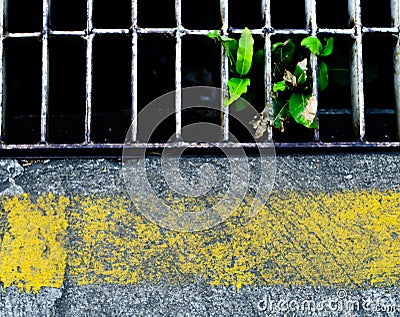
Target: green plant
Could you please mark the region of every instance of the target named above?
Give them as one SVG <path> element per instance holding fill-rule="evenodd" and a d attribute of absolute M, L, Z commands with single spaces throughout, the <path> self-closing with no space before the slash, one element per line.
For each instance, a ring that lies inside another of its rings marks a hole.
<path fill-rule="evenodd" d="M 333 50 L 333 38 L 325 39 L 324 46 L 318 38 L 310 36 L 303 39 L 298 46 L 290 38 L 283 42 L 277 42 L 272 45 L 272 55 L 274 63 L 272 77 L 273 81 L 272 98 L 274 113 L 273 125 L 280 130 L 284 131 L 284 123 L 292 118 L 298 123 L 310 128 L 316 128 L 316 99 L 312 92 L 312 78 L 309 70 L 310 52 L 320 57 L 329 56 Z M 232 38 L 219 35 L 217 30 L 209 33 L 207 37 L 220 41 L 226 50 L 230 65 L 230 71 L 234 76 L 228 80 L 228 95 L 224 101 L 225 107 L 230 105 L 242 96 L 250 102 L 253 95 L 248 92 L 250 81 L 248 74 L 252 66 L 256 67 L 264 58 L 264 50 L 259 50 L 253 55 L 253 47 L 254 41 L 249 29 L 245 28 L 242 33 L 239 42 Z M 328 84 L 328 67 L 319 57 L 318 66 L 318 90 L 324 90 Z M 251 122 L 257 131 L 256 136 L 262 136 L 269 122 L 265 113 L 261 113 L 260 118 Z"/>
<path fill-rule="evenodd" d="M 316 128 L 316 120 L 315 120 L 317 108 L 316 103 L 316 99 L 312 92 L 312 78 L 308 70 L 309 68 L 310 52 L 320 57 L 329 56 L 333 50 L 333 38 L 325 39 L 325 45 L 323 45 L 318 38 L 312 36 L 304 38 L 299 45 L 306 48 L 306 52 L 297 46 L 290 38 L 283 42 L 277 42 L 272 45 L 272 54 L 274 62 L 274 67 L 272 75 L 274 84 L 272 90 L 272 96 L 274 112 L 274 126 L 284 131 L 284 122 L 292 118 L 298 123 L 310 128 Z M 318 64 L 318 89 L 322 90 L 326 89 L 328 82 L 328 68 L 325 62 L 319 59 Z"/>
<path fill-rule="evenodd" d="M 219 35 L 217 30 L 208 33 L 208 37 L 217 40 L 222 43 L 227 53 L 229 61 L 229 69 L 232 76 L 228 81 L 227 85 L 228 87 L 228 95 L 224 101 L 225 106 L 229 106 L 237 100 L 243 95 L 246 100 L 251 101 L 254 96 L 253 93 L 249 93 L 246 89 L 250 86 L 251 80 L 251 76 L 250 71 L 254 65 L 262 64 L 264 57 L 264 50 L 259 50 L 253 53 L 254 40 L 249 29 L 245 28 L 242 33 L 239 40 L 224 36 Z M 237 110 L 241 110 L 245 105 L 239 102 L 236 106 Z"/>

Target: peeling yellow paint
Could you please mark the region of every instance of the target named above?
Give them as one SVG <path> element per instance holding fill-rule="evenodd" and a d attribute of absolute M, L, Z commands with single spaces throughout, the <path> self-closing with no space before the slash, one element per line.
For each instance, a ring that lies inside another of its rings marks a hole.
<path fill-rule="evenodd" d="M 4 235 L 0 247 L 0 280 L 3 284 L 4 289 L 10 286 L 17 286 L 20 291 L 32 291 L 36 293 L 42 286 L 61 287 L 63 283 L 66 263 L 67 250 L 64 244 L 66 235 L 67 221 L 65 214 L 65 209 L 69 203 L 68 198 L 62 197 L 57 199 L 51 194 L 39 198 L 34 204 L 26 194 L 21 197 L 5 198 L 3 202 L 4 212 L 8 221 L 8 230 L 3 229 Z"/>
<path fill-rule="evenodd" d="M 78 285 L 102 283 L 131 284 L 146 282 L 177 284 L 188 283 L 201 279 L 212 285 L 233 285 L 240 289 L 246 285 L 304 285 L 370 287 L 399 285 L 400 277 L 400 193 L 393 191 L 365 191 L 325 193 L 301 193 L 293 191 L 276 191 L 271 195 L 267 205 L 253 218 L 247 220 L 248 205 L 245 201 L 228 220 L 215 228 L 195 233 L 186 233 L 170 231 L 160 228 L 133 210 L 132 203 L 126 197 L 74 197 L 69 201 L 66 197 L 55 198 L 50 194 L 41 198 L 35 204 L 26 196 L 7 199 L 3 203 L 9 226 L 5 233 L 1 248 L 1 268 L 0 279 L 5 286 L 17 285 L 21 288 L 37 290 L 41 286 L 48 285 L 57 287 L 61 286 L 65 266 L 69 281 Z M 69 236 L 69 246 L 64 248 L 57 236 Z M 47 244 L 51 247 L 46 259 L 43 253 Z M 19 273 L 17 267 L 24 268 L 23 274 Z M 45 238 L 45 243 L 39 236 L 39 231 Z M 183 202 L 179 206 L 191 205 Z"/>

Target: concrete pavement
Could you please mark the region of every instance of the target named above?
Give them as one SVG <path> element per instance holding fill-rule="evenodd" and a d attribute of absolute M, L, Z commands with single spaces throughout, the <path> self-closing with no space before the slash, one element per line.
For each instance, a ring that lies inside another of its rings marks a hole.
<path fill-rule="evenodd" d="M 0 216 L 1 260 L 0 278 L 5 292 L 0 295 L 0 316 L 323 316 L 399 316 L 400 197 L 399 190 L 400 155 L 394 153 L 364 154 L 285 155 L 277 157 L 277 173 L 272 193 L 265 207 L 254 218 L 248 219 L 242 216 L 251 197 L 247 197 L 236 213 L 215 228 L 195 233 L 181 233 L 162 229 L 146 219 L 134 207 L 127 194 L 121 174 L 121 162 L 105 160 L 70 160 L 26 161 L 4 160 L 0 162 L 0 190 L 3 196 Z M 227 168 L 226 159 L 212 157 L 182 159 L 181 172 L 189 177 L 203 163 L 213 164 L 222 175 Z M 159 180 L 158 157 L 148 161 L 150 177 L 159 191 L 165 186 Z M 221 176 L 210 197 L 226 187 L 227 179 Z M 257 158 L 250 158 L 251 170 L 257 175 Z"/>

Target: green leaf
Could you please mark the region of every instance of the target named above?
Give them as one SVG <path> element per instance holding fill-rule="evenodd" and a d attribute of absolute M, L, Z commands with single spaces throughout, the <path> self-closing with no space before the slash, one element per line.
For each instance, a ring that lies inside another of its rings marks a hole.
<path fill-rule="evenodd" d="M 289 39 L 284 42 L 278 42 L 273 44 L 272 47 L 272 53 L 274 60 L 276 60 L 279 65 L 284 69 L 287 64 L 291 63 L 292 60 L 295 52 L 295 45 L 291 39 Z"/>
<path fill-rule="evenodd" d="M 212 39 L 217 40 L 222 43 L 223 47 L 226 49 L 228 57 L 230 61 L 231 65 L 236 62 L 235 61 L 234 55 L 235 56 L 237 52 L 238 44 L 236 40 L 227 36 L 222 35 L 224 36 L 219 35 L 218 31 L 214 30 L 213 32 L 208 32 L 207 36 Z"/>
<path fill-rule="evenodd" d="M 284 43 L 282 42 L 277 42 L 273 44 L 271 49 L 272 53 L 274 51 L 280 46 L 284 45 Z"/>
<path fill-rule="evenodd" d="M 290 112 L 288 110 L 288 104 L 286 101 L 283 105 L 279 105 L 280 103 L 275 99 L 274 101 L 273 99 L 273 104 L 275 112 L 279 106 L 281 107 L 279 111 L 275 115 L 274 122 L 274 126 L 279 129 L 283 132 L 284 130 L 283 122 L 290 114 Z"/>
<path fill-rule="evenodd" d="M 320 55 L 322 51 L 322 45 L 319 39 L 311 36 L 306 38 L 301 41 L 301 45 L 306 47 L 313 53 L 317 55 Z"/>
<path fill-rule="evenodd" d="M 239 78 L 231 78 L 228 82 L 228 90 L 229 88 L 228 96 L 224 101 L 224 106 L 228 106 L 238 99 L 242 94 L 247 92 L 247 88 L 250 84 L 250 79 L 248 78 L 243 78 L 245 79 Z"/>
<path fill-rule="evenodd" d="M 234 39 L 231 38 L 227 36 L 222 35 L 221 37 L 220 35 L 220 40 L 224 42 L 226 42 L 234 40 Z"/>
<path fill-rule="evenodd" d="M 313 122 L 309 127 L 309 128 L 314 129 L 318 128 L 317 127 L 317 122 L 316 117 Z"/>
<path fill-rule="evenodd" d="M 287 88 L 285 84 L 285 81 L 279 81 L 281 82 L 276 82 L 273 86 L 273 92 L 281 91 L 285 91 L 286 87 Z"/>
<path fill-rule="evenodd" d="M 295 93 L 297 94 L 292 94 L 289 100 L 289 110 L 294 119 L 298 122 L 298 118 L 299 118 L 301 113 L 304 111 L 305 105 L 306 105 L 304 96 L 301 94 Z"/>
<path fill-rule="evenodd" d="M 218 40 L 219 41 L 223 43 L 236 43 L 236 47 L 237 45 L 237 41 L 234 39 L 227 36 L 222 35 L 222 37 L 219 33 L 218 30 L 214 30 L 213 32 L 208 32 L 207 36 L 212 39 Z"/>
<path fill-rule="evenodd" d="M 214 32 L 208 32 L 207 36 L 212 39 L 220 40 L 220 36 L 217 30 L 212 31 Z"/>
<path fill-rule="evenodd" d="M 236 54 L 238 46 L 237 40 L 224 36 L 220 38 L 223 40 L 222 41 L 222 45 L 224 46 L 226 50 L 230 51 L 232 54 L 232 55 Z"/>
<path fill-rule="evenodd" d="M 282 130 L 283 126 L 282 122 L 281 121 L 281 117 L 277 117 L 279 116 L 275 117 L 274 122 L 274 126 L 278 129 Z"/>
<path fill-rule="evenodd" d="M 332 37 L 329 38 L 324 40 L 326 41 L 326 45 L 324 47 L 323 45 L 322 51 L 320 55 L 321 56 L 328 56 L 332 54 L 333 48 L 334 38 Z"/>
<path fill-rule="evenodd" d="M 303 70 L 303 72 L 297 79 L 297 84 L 302 84 L 306 82 L 307 76 L 305 72 Z"/>
<path fill-rule="evenodd" d="M 288 107 L 288 100 L 279 97 L 277 98 L 272 99 L 272 103 L 275 117 L 276 116 L 279 116 L 286 117 L 290 116 L 290 113 Z"/>
<path fill-rule="evenodd" d="M 296 46 L 292 40 L 293 39 L 287 39 L 283 44 L 283 48 L 284 58 L 287 57 L 289 57 L 291 60 L 293 57 L 295 52 L 295 48 Z"/>
<path fill-rule="evenodd" d="M 318 87 L 320 91 L 325 90 L 328 84 L 328 70 L 327 66 L 324 62 L 320 61 L 318 67 Z"/>
<path fill-rule="evenodd" d="M 237 71 L 239 75 L 245 75 L 249 72 L 252 62 L 253 52 L 253 48 L 254 40 L 249 29 L 246 27 L 243 31 L 240 38 L 237 53 L 236 71 Z"/>
<path fill-rule="evenodd" d="M 223 41 L 222 44 L 226 50 L 227 51 L 227 55 L 229 59 L 231 66 L 233 66 L 235 62 L 235 60 L 234 56 L 236 55 L 237 51 L 238 44 L 236 40 L 235 39 L 231 39 L 228 41 Z"/>
<path fill-rule="evenodd" d="M 292 94 L 289 100 L 289 110 L 292 116 L 296 122 L 305 126 L 311 128 L 314 122 L 316 115 L 316 100 L 315 96 L 305 96 L 302 94 Z"/>

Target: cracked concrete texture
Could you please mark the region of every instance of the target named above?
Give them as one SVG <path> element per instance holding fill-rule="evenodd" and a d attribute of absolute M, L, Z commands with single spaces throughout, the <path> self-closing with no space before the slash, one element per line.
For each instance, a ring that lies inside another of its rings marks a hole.
<path fill-rule="evenodd" d="M 42 288 L 38 294 L 32 294 L 20 293 L 16 287 L 10 287 L 4 293 L 0 286 L 0 317 L 40 316 L 46 317 L 55 316 L 56 312 L 56 300 L 61 298 L 62 294 L 62 289 L 49 288 L 47 287 Z"/>
<path fill-rule="evenodd" d="M 0 196 L 9 196 L 22 194 L 24 192 L 23 188 L 15 183 L 15 179 L 22 174 L 24 170 L 22 166 L 15 160 L 0 160 Z"/>
<path fill-rule="evenodd" d="M 295 316 L 295 313 L 275 311 L 262 311 L 256 307 L 266 294 L 272 298 L 296 300 L 312 299 L 317 302 L 333 296 L 338 290 L 329 288 L 267 287 L 247 286 L 238 291 L 228 287 L 213 287 L 201 283 L 194 285 L 169 286 L 163 285 L 139 285 L 135 286 L 99 285 L 76 287 L 69 286 L 67 280 L 63 289 L 43 288 L 37 295 L 29 294 L 20 294 L 15 288 L 10 288 L 0 295 L 0 316 L 285 316 Z M 400 154 L 394 153 L 357 154 L 277 155 L 277 171 L 274 189 L 284 189 L 321 191 L 365 189 L 399 189 L 400 179 Z M 0 160 L 0 196 L 28 193 L 34 198 L 51 191 L 54 195 L 127 195 L 121 173 L 121 161 L 97 159 L 95 160 L 54 160 L 26 162 L 19 162 L 15 160 Z M 370 289 L 351 295 L 359 300 L 371 297 L 376 302 L 387 299 L 400 305 L 399 287 L 388 289 Z M 215 164 L 221 171 L 227 168 L 227 161 L 223 158 L 207 157 L 183 158 L 181 173 L 192 176 L 193 170 L 205 162 Z M 338 312 L 331 312 L 325 316 L 399 316 L 399 311 L 390 313 L 364 310 L 355 312 L 344 311 Z M 148 160 L 149 172 L 155 179 L 159 178 L 159 158 L 155 157 Z M 250 158 L 251 168 L 256 176 L 258 165 L 256 158 Z M 317 311 L 306 316 L 321 316 Z M 296 316 L 307 315 L 298 312 Z M 251 180 L 256 183 L 257 176 Z"/>
<path fill-rule="evenodd" d="M 57 317 L 138 316 L 222 316 L 273 316 L 280 317 L 311 316 L 315 317 L 326 316 L 369 316 L 373 317 L 398 316 L 400 312 L 400 293 L 399 288 L 360 290 L 339 289 L 328 287 L 267 287 L 247 286 L 242 288 L 239 292 L 233 287 L 212 287 L 201 282 L 189 285 L 174 286 L 145 284 L 136 286 L 104 285 L 96 285 L 66 288 L 64 290 L 48 288 L 43 288 L 37 295 L 20 293 L 16 288 L 10 288 L 4 293 L 0 293 L 0 317 L 30 317 L 34 316 L 43 317 L 53 316 Z"/>
<path fill-rule="evenodd" d="M 147 285 L 122 287 L 117 285 L 109 286 L 85 286 L 79 289 L 68 289 L 65 296 L 64 309 L 57 311 L 57 317 L 94 316 L 214 316 L 280 316 L 284 317 L 295 316 L 396 316 L 400 312 L 399 299 L 399 289 L 380 289 L 363 291 L 316 287 L 245 287 L 238 293 L 234 288 L 226 287 L 211 287 L 200 283 L 177 287 Z M 382 311 L 383 307 L 393 312 Z"/>
<path fill-rule="evenodd" d="M 277 170 L 273 189 L 283 189 L 325 191 L 344 189 L 350 190 L 356 189 L 375 189 L 382 190 L 400 187 L 400 154 L 394 153 L 377 153 L 373 154 L 337 154 L 277 156 L 276 161 Z M 97 160 L 65 160 L 37 161 L 26 167 L 23 173 L 19 164 L 15 161 L 6 161 L 2 166 L 0 173 L 9 179 L 17 177 L 14 186 L 12 181 L 1 191 L 20 193 L 21 189 L 35 197 L 45 193 L 51 192 L 56 195 L 87 194 L 117 194 L 126 195 L 125 185 L 121 173 L 121 161 L 99 159 Z M 204 163 L 210 163 L 216 166 L 218 172 L 228 169 L 228 160 L 220 157 L 186 157 L 182 159 L 181 173 L 185 176 L 190 175 Z M 160 179 L 160 157 L 150 157 L 148 161 L 148 167 L 149 179 Z M 257 181 L 257 170 L 259 166 L 255 157 L 249 157 L 250 168 L 253 172 L 252 183 Z M 15 170 L 12 175 L 8 170 Z"/>

